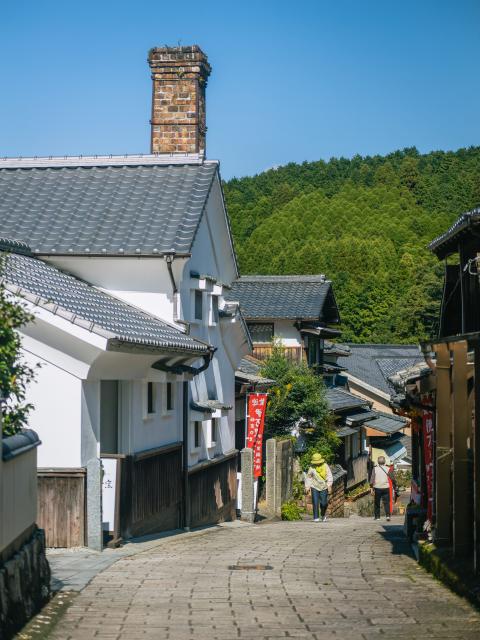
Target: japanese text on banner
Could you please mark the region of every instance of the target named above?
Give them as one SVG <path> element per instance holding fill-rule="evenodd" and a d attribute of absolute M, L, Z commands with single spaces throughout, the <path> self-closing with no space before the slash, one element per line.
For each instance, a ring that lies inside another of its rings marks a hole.
<path fill-rule="evenodd" d="M 257 478 L 262 475 L 262 451 L 265 414 L 267 402 L 267 394 L 248 394 L 247 404 L 248 408 L 248 415 L 246 447 L 253 449 L 254 467 L 254 477 Z"/>

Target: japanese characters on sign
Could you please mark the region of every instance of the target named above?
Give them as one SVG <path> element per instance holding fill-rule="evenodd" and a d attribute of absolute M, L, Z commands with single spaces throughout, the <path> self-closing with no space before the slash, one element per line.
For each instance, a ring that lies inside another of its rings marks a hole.
<path fill-rule="evenodd" d="M 424 411 L 422 420 L 423 424 L 423 433 L 424 455 L 426 475 L 427 503 L 427 519 L 431 521 L 433 512 L 433 442 L 434 438 L 433 429 L 433 413 L 430 411 Z"/>
<path fill-rule="evenodd" d="M 257 478 L 262 475 L 262 450 L 264 426 L 265 413 L 267 402 L 267 394 L 263 393 L 248 394 L 247 403 L 248 408 L 247 421 L 247 434 L 246 447 L 253 449 L 254 465 L 254 477 Z"/>
<path fill-rule="evenodd" d="M 102 490 L 102 520 L 103 530 L 113 532 L 115 520 L 115 508 L 116 486 L 116 476 L 118 460 L 113 458 L 102 458 L 101 460 L 103 469 Z"/>

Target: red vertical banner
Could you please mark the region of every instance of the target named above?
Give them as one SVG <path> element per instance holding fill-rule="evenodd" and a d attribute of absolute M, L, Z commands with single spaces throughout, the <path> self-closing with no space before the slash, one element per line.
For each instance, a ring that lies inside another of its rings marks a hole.
<path fill-rule="evenodd" d="M 424 463 L 425 461 L 427 492 L 426 490 L 427 500 L 427 519 L 431 521 L 433 512 L 433 441 L 434 437 L 433 430 L 433 413 L 430 411 L 424 411 L 422 419 L 423 435 Z"/>
<path fill-rule="evenodd" d="M 267 403 L 267 394 L 263 393 L 253 393 L 248 395 L 247 404 L 248 408 L 247 421 L 247 436 L 246 447 L 253 449 L 254 465 L 254 477 L 257 478 L 262 475 L 262 450 L 264 426 L 265 414 Z"/>

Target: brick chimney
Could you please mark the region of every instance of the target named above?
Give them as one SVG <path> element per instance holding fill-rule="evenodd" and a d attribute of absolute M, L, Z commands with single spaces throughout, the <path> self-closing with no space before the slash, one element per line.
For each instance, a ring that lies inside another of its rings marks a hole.
<path fill-rule="evenodd" d="M 191 46 L 151 48 L 148 57 L 148 62 L 152 71 L 153 86 L 152 91 L 151 148 L 151 153 L 194 153 L 205 154 L 206 123 L 205 94 L 207 80 L 211 70 L 207 57 L 197 45 Z"/>

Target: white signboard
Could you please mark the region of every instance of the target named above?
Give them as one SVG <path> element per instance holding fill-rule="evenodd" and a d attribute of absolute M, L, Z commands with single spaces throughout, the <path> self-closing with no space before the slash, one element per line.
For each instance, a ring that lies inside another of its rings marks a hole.
<path fill-rule="evenodd" d="M 114 458 L 103 458 L 101 459 L 103 470 L 102 495 L 102 516 L 103 530 L 111 532 L 114 532 L 115 514 L 116 478 L 116 473 L 118 460 Z"/>

